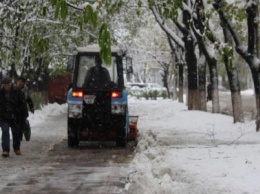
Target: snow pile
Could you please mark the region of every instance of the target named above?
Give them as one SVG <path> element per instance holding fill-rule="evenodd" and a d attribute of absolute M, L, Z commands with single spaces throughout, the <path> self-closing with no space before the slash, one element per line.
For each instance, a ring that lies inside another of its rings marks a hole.
<path fill-rule="evenodd" d="M 218 114 L 214 114 L 198 111 L 188 111 L 186 106 L 177 102 L 169 100 L 156 100 L 158 101 L 136 100 L 130 99 L 129 106 L 130 114 L 139 115 L 139 119 L 138 126 L 140 133 L 136 154 L 129 168 L 129 183 L 127 183 L 127 193 L 172 193 L 176 194 L 197 193 L 260 193 L 260 186 L 257 181 L 260 177 L 260 169 L 259 165 L 260 159 L 260 133 L 255 133 L 255 125 L 254 121 L 250 122 L 233 124 L 233 119 L 229 116 Z"/>
<path fill-rule="evenodd" d="M 45 106 L 42 106 L 41 110 L 36 110 L 34 114 L 33 114 L 29 112 L 29 119 L 30 123 L 34 124 L 32 123 L 38 124 L 36 123 L 44 121 L 50 117 L 54 116 L 58 116 L 58 115 L 67 113 L 67 108 L 68 108 L 67 104 L 64 104 L 60 105 L 56 103 L 52 103 L 54 104 L 49 104 Z"/>

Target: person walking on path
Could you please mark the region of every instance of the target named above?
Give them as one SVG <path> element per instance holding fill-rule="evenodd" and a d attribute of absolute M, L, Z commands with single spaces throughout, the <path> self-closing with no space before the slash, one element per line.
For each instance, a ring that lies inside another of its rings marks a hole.
<path fill-rule="evenodd" d="M 9 156 L 10 148 L 10 135 L 9 130 L 11 126 L 11 130 L 13 139 L 13 149 L 16 155 L 21 155 L 20 147 L 21 143 L 21 123 L 24 123 L 28 116 L 28 112 L 27 105 L 25 99 L 25 97 L 21 90 L 15 88 L 11 82 L 11 79 L 8 77 L 4 77 L 1 82 L 3 86 L 0 90 L 0 124 L 2 131 L 2 147 L 3 151 L 2 155 L 3 157 L 7 157 Z"/>
<path fill-rule="evenodd" d="M 32 99 L 30 95 L 29 88 L 25 85 L 26 79 L 23 77 L 18 77 L 16 84 L 17 89 L 18 88 L 24 93 L 25 99 L 29 107 L 30 111 L 30 112 L 34 114 L 34 105 Z M 29 141 L 31 136 L 31 131 L 30 124 L 27 118 L 24 123 L 21 123 L 21 129 L 22 131 L 21 136 L 21 140 L 23 140 L 23 134 L 25 137 L 26 141 Z"/>
<path fill-rule="evenodd" d="M 26 81 L 24 77 L 19 77 L 17 80 L 16 87 L 20 89 L 21 89 L 25 96 L 25 99 L 29 107 L 31 113 L 34 113 L 34 105 L 32 99 L 30 95 L 29 89 L 25 84 Z"/>

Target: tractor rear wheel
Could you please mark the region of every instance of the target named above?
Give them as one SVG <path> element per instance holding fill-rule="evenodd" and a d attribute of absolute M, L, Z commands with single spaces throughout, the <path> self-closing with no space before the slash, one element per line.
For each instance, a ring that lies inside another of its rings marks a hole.
<path fill-rule="evenodd" d="M 75 124 L 77 123 L 75 119 L 68 118 L 68 124 L 67 128 L 68 132 L 68 147 L 73 148 L 75 148 L 79 146 L 79 132 L 78 128 L 80 128 Z"/>
<path fill-rule="evenodd" d="M 127 137 L 126 122 L 126 116 L 122 116 L 119 120 L 117 127 L 117 131 L 116 144 L 117 147 L 126 147 L 127 143 Z"/>

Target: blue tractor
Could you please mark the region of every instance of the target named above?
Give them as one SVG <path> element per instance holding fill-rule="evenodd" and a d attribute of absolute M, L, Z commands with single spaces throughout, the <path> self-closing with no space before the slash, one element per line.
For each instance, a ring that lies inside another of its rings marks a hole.
<path fill-rule="evenodd" d="M 73 52 L 68 61 L 68 68 L 72 73 L 72 81 L 67 94 L 68 112 L 68 121 L 67 125 L 68 145 L 70 147 L 78 147 L 81 140 L 82 141 L 115 141 L 117 147 L 125 147 L 129 139 L 133 139 L 133 133 L 136 137 L 136 126 L 137 118 L 129 119 L 127 93 L 124 86 L 124 77 L 126 72 L 131 74 L 131 65 L 128 59 L 120 49 L 116 47 L 111 46 L 112 58 L 112 64 L 104 64 L 99 56 L 99 49 L 98 45 L 89 45 L 91 46 L 76 48 Z M 135 120 L 135 128 L 132 123 L 131 125 L 129 120 Z"/>

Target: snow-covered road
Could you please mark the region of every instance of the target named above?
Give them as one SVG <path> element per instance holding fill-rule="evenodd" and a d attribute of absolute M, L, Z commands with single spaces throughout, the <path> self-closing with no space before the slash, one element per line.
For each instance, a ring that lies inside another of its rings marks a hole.
<path fill-rule="evenodd" d="M 31 141 L 22 141 L 22 148 L 21 146 L 22 156 L 16 156 L 12 151 L 9 158 L 0 158 L 0 175 L 1 179 L 0 184 L 0 193 L 35 193 L 86 193 L 123 193 L 127 177 L 125 166 L 132 158 L 133 150 L 133 145 L 129 145 L 126 149 L 120 148 L 116 148 L 114 143 L 95 143 L 85 144 L 78 149 L 71 149 L 67 147 L 66 110 L 66 105 L 64 105 L 64 111 L 57 113 L 54 104 L 53 111 L 45 110 L 39 111 L 29 117 L 32 129 L 32 136 Z M 48 113 L 43 112 L 48 111 Z"/>

